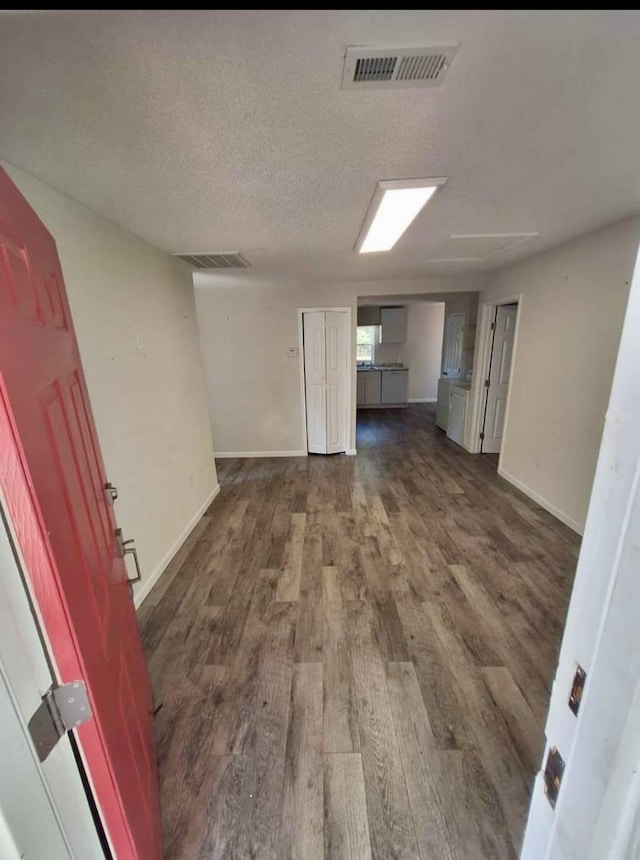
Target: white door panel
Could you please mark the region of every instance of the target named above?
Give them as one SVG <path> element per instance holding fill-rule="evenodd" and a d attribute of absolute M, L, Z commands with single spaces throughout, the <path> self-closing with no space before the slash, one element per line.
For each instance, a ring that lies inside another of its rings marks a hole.
<path fill-rule="evenodd" d="M 327 437 L 326 433 L 327 411 L 326 407 L 325 336 L 325 312 L 304 313 L 303 320 L 305 372 L 306 409 L 307 421 L 307 446 L 310 453 L 327 453 Z"/>
<path fill-rule="evenodd" d="M 484 434 L 481 449 L 483 453 L 498 453 L 501 449 L 507 401 L 508 389 L 513 353 L 517 305 L 506 305 L 497 307 L 490 365 L 489 378 L 490 382 L 485 409 Z"/>
<path fill-rule="evenodd" d="M 341 423 L 342 417 L 340 407 L 340 386 L 333 384 L 327 384 L 327 449 L 328 453 L 334 453 L 342 449 L 340 448 L 342 440 Z"/>
<path fill-rule="evenodd" d="M 503 340 L 502 339 L 498 374 L 497 383 L 501 385 L 508 385 L 511 365 L 513 345 L 513 340 Z M 510 330 L 505 329 L 505 333 Z"/>
<path fill-rule="evenodd" d="M 491 439 L 501 440 L 502 438 L 506 408 L 506 398 L 497 398 L 495 405 L 494 417 L 491 435 Z"/>
<path fill-rule="evenodd" d="M 327 408 L 327 453 L 340 453 L 346 450 L 346 373 L 347 337 L 346 325 L 347 315 L 343 312 L 325 312 L 325 321 Z"/>

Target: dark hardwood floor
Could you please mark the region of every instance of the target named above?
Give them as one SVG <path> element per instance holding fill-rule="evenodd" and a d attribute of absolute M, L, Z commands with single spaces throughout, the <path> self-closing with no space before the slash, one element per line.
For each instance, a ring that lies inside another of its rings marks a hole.
<path fill-rule="evenodd" d="M 531 788 L 543 749 L 543 727 L 579 546 L 578 537 L 496 475 L 496 458 L 469 455 L 435 428 L 433 407 L 417 404 L 406 409 L 358 413 L 358 457 L 342 456 L 218 461 L 221 492 L 141 609 L 143 636 L 154 690 L 165 851 L 166 858 L 430 858 L 515 858 L 521 842 Z"/>

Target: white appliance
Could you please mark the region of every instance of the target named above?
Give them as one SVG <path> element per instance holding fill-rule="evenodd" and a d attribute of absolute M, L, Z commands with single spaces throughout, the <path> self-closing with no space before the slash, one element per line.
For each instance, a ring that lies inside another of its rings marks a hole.
<path fill-rule="evenodd" d="M 454 384 L 450 386 L 449 395 L 449 411 L 446 434 L 448 438 L 460 445 L 463 444 L 469 388 L 464 384 Z"/>
<path fill-rule="evenodd" d="M 449 398 L 451 386 L 455 381 L 448 378 L 440 378 L 438 382 L 436 417 L 435 422 L 437 426 L 446 432 L 447 428 L 449 415 Z"/>

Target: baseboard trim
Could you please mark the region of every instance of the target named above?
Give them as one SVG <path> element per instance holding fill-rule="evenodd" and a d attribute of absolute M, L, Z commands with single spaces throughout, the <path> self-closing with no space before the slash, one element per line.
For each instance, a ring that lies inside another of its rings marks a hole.
<path fill-rule="evenodd" d="M 584 526 L 579 523 L 556 507 L 542 496 L 521 481 L 502 469 L 498 469 L 498 474 L 554 516 L 554 517 L 580 535 L 584 533 Z"/>
<path fill-rule="evenodd" d="M 251 451 L 229 452 L 215 452 L 215 457 L 223 459 L 228 458 L 262 458 L 285 457 L 296 457 L 307 456 L 307 452 L 303 450 L 285 450 L 283 451 Z"/>
<path fill-rule="evenodd" d="M 144 577 L 140 585 L 134 596 L 134 604 L 137 610 L 165 571 L 176 554 L 197 524 L 200 519 L 213 500 L 216 498 L 220 491 L 220 485 L 218 484 L 209 495 L 189 522 L 181 534 L 149 577 Z"/>
<path fill-rule="evenodd" d="M 358 451 L 354 448 L 349 448 L 345 450 L 345 455 L 350 456 L 356 456 Z"/>
<path fill-rule="evenodd" d="M 437 403 L 437 398 L 408 398 L 408 403 Z"/>

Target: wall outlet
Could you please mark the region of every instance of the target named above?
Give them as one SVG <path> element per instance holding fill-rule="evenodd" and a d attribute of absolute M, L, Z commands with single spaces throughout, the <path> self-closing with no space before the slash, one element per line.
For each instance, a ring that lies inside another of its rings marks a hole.
<path fill-rule="evenodd" d="M 298 348 L 296 347 L 291 347 L 287 348 L 287 357 L 292 358 L 294 358 L 298 356 Z"/>

